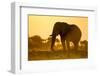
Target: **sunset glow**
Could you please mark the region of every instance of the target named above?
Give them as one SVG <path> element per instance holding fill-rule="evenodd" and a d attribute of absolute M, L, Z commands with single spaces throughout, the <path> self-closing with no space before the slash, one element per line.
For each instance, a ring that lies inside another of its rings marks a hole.
<path fill-rule="evenodd" d="M 81 29 L 82 33 L 81 41 L 82 40 L 88 40 L 88 17 L 81 17 L 75 16 L 77 17 L 67 16 L 43 16 L 33 15 L 29 15 L 28 18 L 28 27 L 29 27 L 28 31 L 29 37 L 36 35 L 39 35 L 41 38 L 46 39 L 50 36 L 49 35 L 53 34 L 52 33 L 53 27 L 56 22 L 65 22 L 69 24 L 75 24 Z"/>

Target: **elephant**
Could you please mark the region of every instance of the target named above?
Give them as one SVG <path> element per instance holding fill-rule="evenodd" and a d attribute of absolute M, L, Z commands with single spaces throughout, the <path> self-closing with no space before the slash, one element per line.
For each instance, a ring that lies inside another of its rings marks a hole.
<path fill-rule="evenodd" d="M 69 49 L 67 50 L 70 50 L 70 43 L 71 41 L 74 45 L 74 49 L 77 50 L 78 48 L 78 44 L 81 38 L 82 34 L 81 30 L 80 29 L 77 25 L 73 24 L 69 24 L 65 22 L 56 22 L 54 25 L 52 34 L 49 36 L 53 36 L 50 38 L 52 38 L 51 45 L 51 50 L 54 50 L 54 46 L 56 37 L 58 35 L 60 35 L 61 41 L 63 48 L 63 50 L 65 50 Z M 67 49 L 66 49 L 66 45 L 67 47 Z"/>

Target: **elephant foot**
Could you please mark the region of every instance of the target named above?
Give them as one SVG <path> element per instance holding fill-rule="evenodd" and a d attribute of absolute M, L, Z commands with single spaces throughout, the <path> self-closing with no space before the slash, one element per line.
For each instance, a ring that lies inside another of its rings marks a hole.
<path fill-rule="evenodd" d="M 51 51 L 55 51 L 52 47 L 51 50 Z"/>

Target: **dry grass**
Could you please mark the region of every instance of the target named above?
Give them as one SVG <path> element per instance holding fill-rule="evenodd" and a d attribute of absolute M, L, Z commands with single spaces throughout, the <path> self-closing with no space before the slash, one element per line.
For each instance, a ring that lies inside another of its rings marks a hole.
<path fill-rule="evenodd" d="M 29 61 L 36 60 L 54 60 L 58 59 L 56 60 L 61 59 L 77 59 L 84 58 L 88 58 L 88 52 L 85 50 L 77 50 L 79 51 L 72 50 L 68 51 L 70 52 L 66 51 L 58 50 L 56 51 L 29 51 L 28 54 L 28 59 Z"/>

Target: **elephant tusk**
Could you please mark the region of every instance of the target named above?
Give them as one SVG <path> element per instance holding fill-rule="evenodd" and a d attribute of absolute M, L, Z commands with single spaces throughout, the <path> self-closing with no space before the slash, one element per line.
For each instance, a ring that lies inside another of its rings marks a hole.
<path fill-rule="evenodd" d="M 48 36 L 52 36 L 54 35 L 50 35 Z"/>

